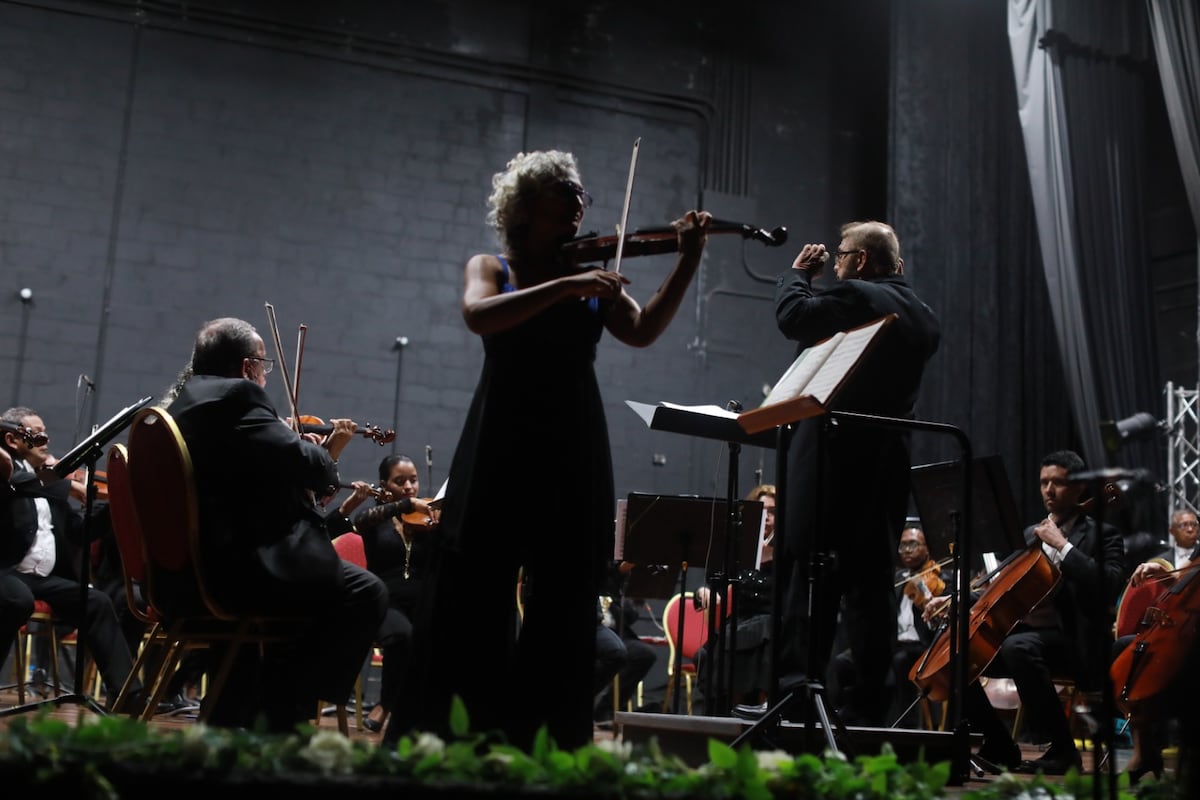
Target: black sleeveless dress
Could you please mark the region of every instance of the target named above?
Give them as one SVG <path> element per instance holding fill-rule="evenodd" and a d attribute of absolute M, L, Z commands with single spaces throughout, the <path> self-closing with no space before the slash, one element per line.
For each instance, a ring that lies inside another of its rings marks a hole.
<path fill-rule="evenodd" d="M 437 538 L 439 545 L 418 613 L 416 636 L 420 676 L 396 710 L 393 737 L 410 729 L 445 731 L 451 695 L 458 694 L 465 702 L 473 731 L 500 730 L 511 743 L 526 746 L 543 723 L 560 746 L 575 747 L 590 742 L 596 601 L 600 579 L 613 556 L 614 490 L 606 421 L 593 365 L 607 305 L 575 299 L 561 302 L 508 331 L 484 337 L 485 361 L 452 462 Z M 527 579 L 523 619 L 517 637 L 516 584 L 522 566 Z M 504 291 L 511 290 L 504 259 Z"/>

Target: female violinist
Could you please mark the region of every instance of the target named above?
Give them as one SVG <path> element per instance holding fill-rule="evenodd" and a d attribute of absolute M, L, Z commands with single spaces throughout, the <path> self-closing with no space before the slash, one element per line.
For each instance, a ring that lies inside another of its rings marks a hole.
<path fill-rule="evenodd" d="M 340 511 L 349 516 L 367 496 L 375 495 L 376 505 L 354 514 L 354 527 L 362 537 L 367 567 L 384 582 L 388 590 L 389 606 L 376 640 L 381 646 L 383 659 L 379 702 L 365 719 L 363 724 L 371 731 L 381 731 L 388 711 L 398 698 L 411 651 L 413 611 L 420 591 L 420 584 L 428 559 L 430 543 L 428 527 L 404 522 L 402 517 L 412 514 L 431 514 L 428 504 L 417 496 L 419 489 L 418 470 L 410 457 L 400 454 L 383 457 L 378 466 L 379 489 L 374 491 L 365 483 L 355 481 L 353 494 L 341 503 Z"/>
<path fill-rule="evenodd" d="M 419 675 L 410 683 L 415 691 L 398 704 L 386 741 L 412 729 L 446 732 L 452 695 L 461 696 L 476 730 L 501 730 L 512 743 L 527 748 L 543 723 L 561 748 L 574 748 L 592 741 L 592 695 L 589 683 L 578 678 L 593 671 L 596 597 L 613 552 L 613 476 L 603 404 L 593 366 L 599 337 L 606 329 L 622 343 L 643 348 L 656 340 L 673 318 L 699 265 L 710 214 L 691 210 L 674 223 L 677 244 L 673 267 L 643 308 L 625 290 L 631 279 L 615 271 L 580 268 L 561 248 L 577 234 L 590 201 L 573 154 L 557 151 L 519 153 L 493 178 L 488 221 L 498 234 L 502 252 L 475 254 L 466 263 L 461 308 L 466 327 L 481 337 L 486 359 L 450 469 L 434 568 L 415 632 Z M 516 480 L 540 483 L 537 509 L 513 524 L 513 485 Z M 522 566 L 529 581 L 520 639 L 515 639 L 517 574 Z M 487 656 L 491 680 L 481 681 L 477 670 L 481 652 Z"/>

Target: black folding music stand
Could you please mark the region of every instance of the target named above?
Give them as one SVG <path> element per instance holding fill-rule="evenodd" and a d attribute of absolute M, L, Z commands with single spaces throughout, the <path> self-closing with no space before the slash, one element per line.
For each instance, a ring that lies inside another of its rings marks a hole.
<path fill-rule="evenodd" d="M 1007 554 L 1024 548 L 1022 527 L 1003 462 L 997 454 L 972 459 L 970 481 L 972 494 L 970 506 L 971 518 L 968 522 L 972 536 L 973 564 L 959 564 L 971 574 L 984 568 L 982 555 L 989 552 Z M 959 502 L 963 484 L 963 463 L 957 460 L 913 466 L 910 472 L 911 493 L 921 522 L 931 557 L 937 560 L 953 554 L 956 534 L 954 514 L 961 511 Z"/>
<path fill-rule="evenodd" d="M 74 691 L 59 696 L 17 706 L 0 711 L 0 718 L 35 710 L 44 706 L 81 705 L 102 716 L 107 712 L 84 691 L 84 667 L 87 638 L 87 606 L 90 544 L 95 538 L 93 531 L 93 505 L 96 492 L 94 477 L 95 465 L 109 442 L 132 423 L 134 415 L 153 399 L 148 396 L 120 411 L 58 461 L 52 469 L 56 476 L 64 478 L 86 464 L 87 472 L 84 514 L 83 542 L 80 548 L 80 619 L 77 625 L 77 652 L 75 662 Z"/>
<path fill-rule="evenodd" d="M 706 576 L 712 596 L 717 597 L 723 594 L 723 586 L 733 579 L 741 564 L 757 563 L 757 549 L 751 561 L 741 561 L 734 556 L 734 531 L 743 529 L 742 510 L 748 506 L 739 502 L 738 469 L 741 446 L 748 445 L 769 448 L 776 448 L 777 436 L 773 429 L 749 434 L 739 422 L 740 403 L 731 400 L 724 409 L 713 405 L 685 406 L 668 403 L 653 405 L 626 400 L 627 405 L 644 420 L 649 428 L 726 442 L 729 452 L 727 475 L 726 546 L 720 550 L 718 558 L 705 560 L 710 568 Z M 736 651 L 736 626 L 729 627 L 729 615 L 720 615 L 721 635 L 717 638 L 716 669 L 707 671 L 706 695 L 716 707 L 726 707 L 725 698 L 713 691 L 714 683 L 732 693 L 733 674 L 725 675 L 726 660 L 721 650 Z M 741 589 L 739 581 L 732 580 L 736 602 Z"/>
<path fill-rule="evenodd" d="M 637 565 L 630 574 L 626 592 L 639 597 L 668 598 L 678 590 L 682 601 L 689 563 L 710 563 L 732 548 L 734 564 L 753 564 L 757 555 L 759 530 L 761 526 L 762 503 L 757 501 L 738 501 L 748 512 L 741 515 L 742 527 L 733 532 L 731 540 L 723 523 L 727 516 L 727 500 L 708 497 L 630 493 L 627 501 L 623 559 Z M 675 690 L 675 712 L 679 709 L 684 614 L 680 613 L 677 626 L 674 670 Z M 722 593 L 719 587 L 713 598 Z M 727 568 L 722 561 L 721 569 Z"/>

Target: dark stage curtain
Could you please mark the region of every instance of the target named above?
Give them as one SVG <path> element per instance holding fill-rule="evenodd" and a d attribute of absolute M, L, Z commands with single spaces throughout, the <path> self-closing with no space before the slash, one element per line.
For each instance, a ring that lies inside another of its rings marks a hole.
<path fill-rule="evenodd" d="M 908 0 L 893 5 L 890 183 L 889 215 L 900 236 L 907 274 L 916 289 L 942 319 L 942 346 L 929 367 L 917 408 L 918 418 L 952 424 L 966 431 L 976 456 L 1000 454 L 1024 521 L 1041 513 L 1037 490 L 1038 461 L 1052 449 L 1081 447 L 1066 392 L 1038 246 L 1002 3 L 964 3 L 953 0 Z M 914 464 L 948 460 L 958 456 L 954 443 L 918 433 L 913 440 Z"/>

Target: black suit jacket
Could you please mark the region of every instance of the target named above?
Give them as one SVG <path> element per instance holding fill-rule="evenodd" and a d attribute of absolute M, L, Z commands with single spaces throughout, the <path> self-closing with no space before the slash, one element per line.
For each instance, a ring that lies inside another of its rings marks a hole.
<path fill-rule="evenodd" d="M 300 438 L 279 417 L 263 389 L 249 380 L 193 375 L 168 410 L 178 424 L 189 449 L 195 475 L 200 518 L 201 551 L 218 600 L 236 610 L 275 612 L 311 605 L 342 586 L 340 561 L 331 543 L 325 521 L 303 490 L 312 490 L 319 496 L 329 493 L 338 484 L 337 467 L 327 451 Z"/>
<path fill-rule="evenodd" d="M 14 567 L 22 561 L 36 540 L 37 514 L 34 498 L 41 497 L 49 501 L 56 551 L 56 559 L 52 574 L 78 581 L 79 549 L 82 539 L 82 514 L 74 509 L 69 501 L 70 482 L 62 480 L 45 487 L 32 472 L 16 469 L 10 479 L 11 489 L 0 494 L 0 569 Z"/>
<path fill-rule="evenodd" d="M 802 555 L 802 547 L 819 528 L 833 544 L 857 549 L 870 540 L 872 581 L 885 581 L 892 572 L 892 532 L 901 530 L 907 510 L 910 466 L 906 434 L 884 429 L 842 424 L 828 440 L 820 463 L 816 457 L 823 416 L 797 425 L 788 459 L 789 479 L 785 499 L 785 545 L 795 557 Z M 826 291 L 814 292 L 808 272 L 790 269 L 778 279 L 776 295 L 777 324 L 783 335 L 798 342 L 798 351 L 834 334 L 893 313 L 897 315 L 836 397 L 834 409 L 903 418 L 911 418 L 924 368 L 940 342 L 940 326 L 932 311 L 899 275 L 863 280 L 840 281 Z"/>
<path fill-rule="evenodd" d="M 1072 546 L 1060 565 L 1061 579 L 1053 598 L 1064 631 L 1078 643 L 1083 665 L 1108 663 L 1115 602 L 1123 587 L 1124 565 L 1124 548 L 1121 534 L 1117 528 L 1105 523 L 1103 533 L 1093 518 L 1083 515 L 1075 524 L 1067 538 Z M 1032 544 L 1036 538 L 1031 525 L 1024 532 L 1026 544 Z M 1099 562 L 1103 555 L 1103 569 Z"/>

